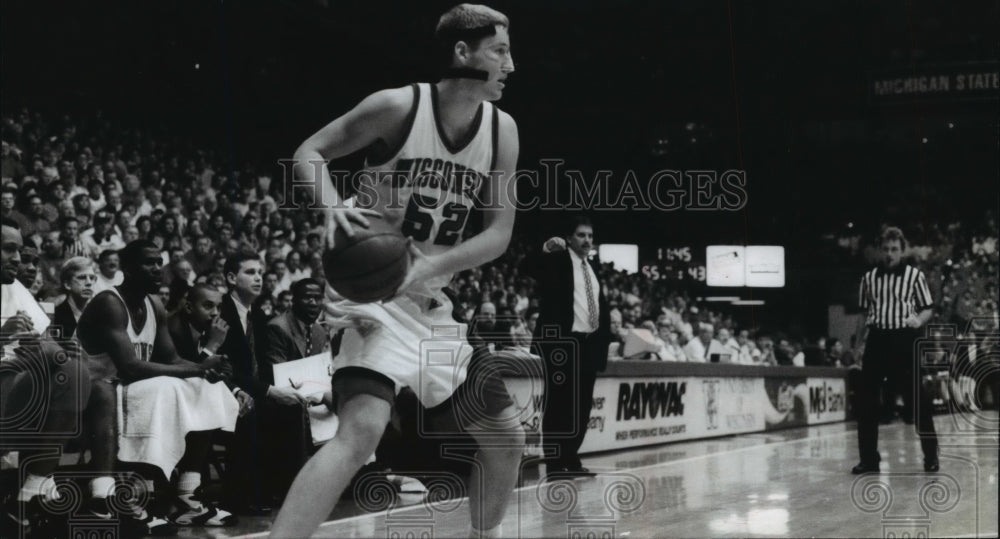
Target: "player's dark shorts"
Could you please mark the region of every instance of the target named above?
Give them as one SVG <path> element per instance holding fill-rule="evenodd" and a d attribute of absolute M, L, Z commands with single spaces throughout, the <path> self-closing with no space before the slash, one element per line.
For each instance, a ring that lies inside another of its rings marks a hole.
<path fill-rule="evenodd" d="M 432 409 L 432 412 L 452 407 L 466 419 L 472 419 L 478 417 L 499 418 L 503 411 L 514 404 L 499 371 L 490 367 L 489 352 L 484 349 L 477 349 L 472 356 L 465 381 L 459 386 L 448 400 Z M 395 382 L 386 376 L 371 369 L 353 366 L 346 366 L 335 371 L 332 378 L 332 388 L 335 403 L 342 403 L 359 394 L 365 394 L 377 397 L 393 405 L 396 396 Z"/>

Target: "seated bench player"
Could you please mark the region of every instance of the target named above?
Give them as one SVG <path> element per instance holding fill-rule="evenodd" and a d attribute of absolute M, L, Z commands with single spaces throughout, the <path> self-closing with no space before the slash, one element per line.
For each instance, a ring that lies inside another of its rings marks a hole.
<path fill-rule="evenodd" d="M 77 348 L 72 341 L 55 341 L 47 336 L 49 321 L 42 309 L 24 285 L 17 280 L 23 241 L 16 223 L 4 218 L 0 243 L 0 343 L 2 350 L 0 366 L 0 450 L 19 449 L 18 460 L 26 473 L 18 491 L 5 505 L 0 526 L 0 536 L 16 537 L 39 533 L 46 523 L 53 524 L 54 513 L 46 510 L 42 503 L 61 499 L 52 475 L 59 463 L 59 455 L 50 451 L 52 446 L 60 447 L 77 431 L 82 405 L 89 397 L 90 381 L 79 361 Z M 44 449 L 23 450 L 24 444 L 36 444 L 50 446 Z M 41 394 L 44 404 L 38 399 Z"/>
<path fill-rule="evenodd" d="M 219 383 L 226 365 L 224 356 L 209 356 L 198 364 L 179 358 L 168 331 L 164 307 L 156 296 L 162 276 L 162 260 L 158 247 L 146 240 L 135 240 L 120 252 L 124 283 L 93 297 L 79 319 L 77 332 L 91 376 L 92 389 L 85 416 L 93 437 L 92 466 L 101 476 L 91 482 L 90 512 L 97 518 L 115 519 L 116 513 L 106 499 L 114 486 L 113 472 L 116 453 L 119 460 L 143 462 L 156 465 L 169 477 L 174 467 L 180 464 L 182 470 L 201 469 L 208 447 L 210 431 L 217 429 L 233 431 L 240 406 L 224 383 Z M 221 525 L 232 523 L 232 515 L 199 502 L 195 492 L 199 485 L 181 482 L 179 498 L 190 506 L 176 520 L 184 524 Z M 145 523 L 150 534 L 169 533 L 170 525 L 163 519 L 150 517 L 139 507 L 134 514 L 118 513 L 120 521 L 136 520 Z"/>

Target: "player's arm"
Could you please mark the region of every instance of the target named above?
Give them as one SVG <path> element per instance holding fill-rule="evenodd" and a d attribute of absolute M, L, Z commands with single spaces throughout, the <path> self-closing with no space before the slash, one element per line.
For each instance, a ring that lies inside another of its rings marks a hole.
<path fill-rule="evenodd" d="M 321 198 L 320 203 L 326 209 L 337 209 L 328 215 L 328 224 L 332 221 L 338 226 L 344 227 L 349 236 L 354 234 L 349 219 L 366 227 L 368 223 L 363 215 L 374 215 L 372 211 L 344 208 L 341 199 L 326 167 L 326 162 L 351 154 L 385 138 L 402 124 L 413 103 L 413 90 L 407 87 L 376 92 L 365 99 L 351 110 L 333 121 L 305 140 L 294 153 L 295 166 L 294 172 L 304 185 L 312 185 Z M 328 227 L 328 241 L 332 245 L 333 231 Z"/>
<path fill-rule="evenodd" d="M 499 257 L 506 251 L 511 238 L 516 212 L 516 187 L 514 179 L 519 149 L 519 143 L 516 122 L 507 114 L 500 111 L 499 118 L 500 122 L 497 167 L 490 176 L 483 211 L 483 231 L 454 248 L 437 255 L 427 256 L 416 253 L 417 259 L 400 290 L 406 289 L 411 282 L 419 282 L 431 276 L 452 274 L 482 265 Z"/>
<path fill-rule="evenodd" d="M 141 361 L 136 357 L 133 345 L 127 333 L 128 315 L 120 301 L 111 294 L 101 294 L 91 300 L 94 305 L 88 307 L 81 318 L 78 332 L 85 350 L 91 353 L 98 351 L 106 351 L 124 381 L 129 382 L 157 376 L 192 377 L 200 377 L 206 369 L 196 365 L 176 365 Z M 160 344 L 159 332 L 153 350 Z M 158 333 L 164 324 L 158 324 Z M 154 312 L 147 316 L 155 316 Z"/>

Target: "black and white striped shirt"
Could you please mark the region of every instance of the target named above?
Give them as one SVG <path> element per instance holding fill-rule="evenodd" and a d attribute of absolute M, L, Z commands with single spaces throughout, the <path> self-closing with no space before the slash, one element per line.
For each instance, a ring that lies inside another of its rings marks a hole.
<path fill-rule="evenodd" d="M 859 305 L 867 311 L 867 324 L 882 329 L 897 329 L 906 328 L 905 320 L 910 316 L 932 306 L 933 301 L 923 272 L 907 264 L 902 263 L 891 269 L 877 267 L 867 272 L 862 278 L 859 293 Z"/>

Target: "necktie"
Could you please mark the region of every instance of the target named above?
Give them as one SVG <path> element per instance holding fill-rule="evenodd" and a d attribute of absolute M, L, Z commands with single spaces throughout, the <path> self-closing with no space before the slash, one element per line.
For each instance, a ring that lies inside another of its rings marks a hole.
<path fill-rule="evenodd" d="M 305 346 L 305 357 L 311 356 L 312 346 L 312 337 L 311 339 L 313 323 L 312 325 L 311 323 L 306 325 L 305 336 L 306 345 Z"/>
<path fill-rule="evenodd" d="M 581 262 L 587 297 L 589 316 L 589 321 L 591 328 L 596 329 L 598 326 L 598 316 L 593 285 L 589 276 L 588 265 L 584 258 Z"/>
<path fill-rule="evenodd" d="M 258 372 L 258 365 L 254 356 L 254 335 L 251 311 L 248 310 L 247 317 L 247 338 L 249 353 L 249 359 L 251 366 L 251 371 L 254 378 L 257 378 Z"/>

